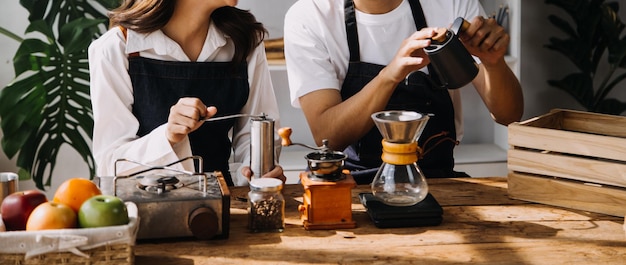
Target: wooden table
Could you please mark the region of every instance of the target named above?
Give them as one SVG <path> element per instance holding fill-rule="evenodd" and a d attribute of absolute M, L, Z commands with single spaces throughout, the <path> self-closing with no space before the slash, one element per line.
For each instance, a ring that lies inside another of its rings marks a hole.
<path fill-rule="evenodd" d="M 624 218 L 567 209 L 508 199 L 506 178 L 460 178 L 456 179 L 428 179 L 431 192 L 444 208 L 443 222 L 440 226 L 424 227 L 380 229 L 375 227 L 357 198 L 359 192 L 368 191 L 369 186 L 360 186 L 353 190 L 353 217 L 359 227 L 353 229 L 308 231 L 303 228 L 297 210 L 302 193 L 301 185 L 286 185 L 284 192 L 286 199 L 286 230 L 281 233 L 251 233 L 247 231 L 247 203 L 236 199 L 246 197 L 247 187 L 231 188 L 232 197 L 230 238 L 223 240 L 201 241 L 193 240 L 137 244 L 135 251 L 137 264 L 329 264 L 566 264 L 626 264 L 626 236 L 623 226 Z"/>

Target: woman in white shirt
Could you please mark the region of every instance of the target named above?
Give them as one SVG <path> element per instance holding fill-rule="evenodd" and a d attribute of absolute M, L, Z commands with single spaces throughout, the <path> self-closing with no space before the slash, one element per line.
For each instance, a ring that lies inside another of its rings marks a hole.
<path fill-rule="evenodd" d="M 270 78 L 262 40 L 266 32 L 263 26 L 248 12 L 236 8 L 237 0 L 182 0 L 170 1 L 148 0 L 126 0 L 121 6 L 110 13 L 111 29 L 90 45 L 89 52 L 91 94 L 94 118 L 93 150 L 97 165 L 97 173 L 102 176 L 113 175 L 115 161 L 121 158 L 154 165 L 164 165 L 192 155 L 203 157 L 204 171 L 222 171 L 229 185 L 245 185 L 252 174 L 249 166 L 250 120 L 243 118 L 204 123 L 203 118 L 241 113 L 255 115 L 263 113 L 274 119 L 278 128 L 278 109 Z M 285 179 L 281 166 L 277 166 L 262 177 Z M 241 164 L 233 177 L 229 172 L 231 151 L 234 155 L 233 162 Z M 117 172 L 132 170 L 132 165 L 118 165 Z M 188 162 L 179 169 L 194 171 L 193 163 Z"/>

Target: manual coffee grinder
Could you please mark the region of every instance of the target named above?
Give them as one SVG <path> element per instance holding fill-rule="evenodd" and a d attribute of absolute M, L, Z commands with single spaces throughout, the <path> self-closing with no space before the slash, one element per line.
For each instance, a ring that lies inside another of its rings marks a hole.
<path fill-rule="evenodd" d="M 371 116 L 383 137 L 382 144 L 382 164 L 377 172 L 371 185 L 372 193 L 361 193 L 360 198 L 375 226 L 383 228 L 421 226 L 429 226 L 441 224 L 443 209 L 432 195 L 428 193 L 428 186 L 425 178 L 417 163 L 422 151 L 417 142 L 429 119 L 428 115 L 410 111 L 383 111 L 372 114 Z"/>
<path fill-rule="evenodd" d="M 303 201 L 298 208 L 303 225 L 305 229 L 312 230 L 353 228 L 356 227 L 356 222 L 352 220 L 352 188 L 356 187 L 356 183 L 347 170 L 343 170 L 344 162 L 347 157 L 344 153 L 337 151 L 330 150 L 328 146 L 328 140 L 323 140 L 323 145 L 320 147 L 314 147 L 299 143 L 291 143 L 290 136 L 293 129 L 286 127 L 278 129 L 278 133 L 282 139 L 282 146 L 298 145 L 303 146 L 317 151 L 306 154 L 305 158 L 308 164 L 308 171 L 300 173 L 301 184 L 304 188 Z"/>

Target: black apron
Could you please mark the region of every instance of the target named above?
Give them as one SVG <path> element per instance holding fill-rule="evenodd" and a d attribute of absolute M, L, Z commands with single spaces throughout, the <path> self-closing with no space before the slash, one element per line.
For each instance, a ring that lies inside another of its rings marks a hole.
<path fill-rule="evenodd" d="M 403 82 L 397 86 L 384 110 L 408 110 L 428 114 L 433 114 L 418 141 L 418 145 L 423 149 L 425 155 L 418 160 L 418 165 L 427 178 L 455 177 L 453 151 L 456 144 L 456 135 L 453 104 L 447 90 L 435 88 L 426 75 L 418 74 L 412 74 L 407 82 Z M 352 0 L 345 0 L 345 23 L 350 54 L 350 60 L 348 70 L 341 91 L 343 101 L 356 94 L 380 72 L 385 66 L 360 61 L 359 45 L 354 4 Z M 355 143 L 347 147 L 344 151 L 348 156 L 345 167 L 350 170 L 357 183 L 362 184 L 370 184 L 382 162 L 382 135 L 374 126 L 365 136 Z M 417 30 L 427 26 L 419 0 L 409 0 Z M 429 68 L 430 74 L 435 72 Z"/>
<path fill-rule="evenodd" d="M 134 91 L 134 103 L 132 109 L 140 124 L 137 135 L 141 137 L 147 134 L 159 126 L 167 122 L 170 109 L 181 97 L 198 97 L 206 106 L 216 106 L 221 116 L 239 113 L 248 100 L 249 90 L 247 67 L 246 63 L 238 64 L 235 69 L 230 62 L 188 62 L 164 61 L 135 56 L 129 56 L 129 71 Z M 232 145 L 229 135 L 229 131 L 235 123 L 235 119 L 228 119 L 204 124 L 197 130 L 188 135 L 191 146 L 192 154 L 202 156 L 204 164 L 203 168 L 205 172 L 221 171 L 230 187 L 234 185 L 230 174 L 228 161 L 231 153 Z"/>

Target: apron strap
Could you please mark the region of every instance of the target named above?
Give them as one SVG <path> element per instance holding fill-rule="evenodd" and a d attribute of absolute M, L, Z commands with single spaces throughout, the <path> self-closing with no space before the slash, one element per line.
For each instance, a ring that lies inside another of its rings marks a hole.
<path fill-rule="evenodd" d="M 420 3 L 419 0 L 409 0 L 409 4 L 410 4 L 413 16 L 413 17 L 417 30 L 421 30 L 423 28 L 427 26 L 426 20 Z"/>
<path fill-rule="evenodd" d="M 355 9 L 353 0 L 345 0 L 344 7 L 345 25 L 347 37 L 348 44 L 350 53 L 350 62 L 356 62 L 360 61 L 360 47 L 358 38 L 358 34 Z M 419 30 L 427 26 L 426 20 L 419 0 L 409 0 L 415 25 L 418 31 Z"/>
<path fill-rule="evenodd" d="M 345 0 L 344 9 L 345 19 L 345 23 L 347 38 L 350 54 L 350 62 L 360 62 L 360 47 L 358 37 L 357 25 L 354 5 L 353 0 Z"/>
<path fill-rule="evenodd" d="M 353 0 L 345 0 L 344 7 L 345 24 L 348 44 L 350 56 L 349 62 L 360 62 L 360 47 L 358 38 L 358 34 L 355 10 L 354 4 Z M 413 17 L 416 28 L 419 30 L 427 26 L 426 20 L 419 0 L 408 0 L 411 7 Z M 436 73 L 431 64 L 427 65 L 429 72 L 433 77 L 437 78 Z"/>
<path fill-rule="evenodd" d="M 410 4 L 413 16 L 413 17 L 417 30 L 421 30 L 423 28 L 427 27 L 427 25 L 424 13 L 420 3 L 419 0 L 409 0 L 409 4 Z M 427 66 L 429 74 L 430 74 L 433 79 L 439 80 L 439 78 L 432 64 L 429 63 Z"/>

